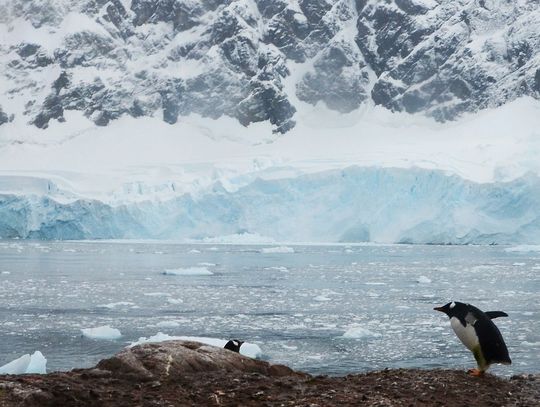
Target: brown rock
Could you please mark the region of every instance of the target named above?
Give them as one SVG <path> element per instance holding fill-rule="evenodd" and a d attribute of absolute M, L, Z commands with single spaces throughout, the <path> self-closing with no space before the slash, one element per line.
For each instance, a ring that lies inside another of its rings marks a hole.
<path fill-rule="evenodd" d="M 194 342 L 171 341 L 157 344 L 147 344 L 124 350 L 112 358 L 101 361 L 95 368 L 43 375 L 0 376 L 0 407 L 26 406 L 41 407 L 101 406 L 105 407 L 142 406 L 356 406 L 502 406 L 540 406 L 540 375 L 515 376 L 508 380 L 489 375 L 480 378 L 468 376 L 464 371 L 400 369 L 339 377 L 313 376 L 293 371 L 287 367 L 247 358 L 234 352 Z"/>
<path fill-rule="evenodd" d="M 258 373 L 268 376 L 275 377 L 295 374 L 290 368 L 280 365 L 271 365 L 267 362 L 253 359 L 225 349 L 188 341 L 165 341 L 165 342 L 145 344 L 126 349 L 109 359 L 103 360 L 95 367 L 102 370 L 108 370 L 115 375 L 128 376 L 140 381 L 154 380 L 158 379 L 162 380 L 172 377 L 180 377 L 201 372 L 220 371 L 254 373 Z"/>

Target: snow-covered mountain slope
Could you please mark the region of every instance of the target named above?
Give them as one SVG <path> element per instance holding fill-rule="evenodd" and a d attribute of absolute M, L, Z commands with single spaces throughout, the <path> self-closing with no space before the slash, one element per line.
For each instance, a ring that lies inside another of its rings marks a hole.
<path fill-rule="evenodd" d="M 305 105 L 324 103 L 328 108 L 341 112 L 350 112 L 366 104 L 378 104 L 394 111 L 422 112 L 439 120 L 453 119 L 463 113 L 501 105 L 525 94 L 537 98 L 540 94 L 540 6 L 537 0 L 500 1 L 496 0 L 201 0 L 13 0 L 0 2 L 0 125 L 12 121 L 44 128 L 57 121 L 70 121 L 70 111 L 79 111 L 101 127 L 123 116 L 153 116 L 171 124 L 192 113 L 211 118 L 230 116 L 245 124 L 262 121 L 271 123 L 274 131 L 285 132 L 294 127 L 298 112 Z"/>
<path fill-rule="evenodd" d="M 0 0 L 0 237 L 45 238 L 125 238 L 218 239 L 222 235 L 265 236 L 275 240 L 458 243 L 539 243 L 540 237 L 538 203 L 540 164 L 540 6 L 537 0 L 498 1 L 492 0 L 90 0 Z"/>

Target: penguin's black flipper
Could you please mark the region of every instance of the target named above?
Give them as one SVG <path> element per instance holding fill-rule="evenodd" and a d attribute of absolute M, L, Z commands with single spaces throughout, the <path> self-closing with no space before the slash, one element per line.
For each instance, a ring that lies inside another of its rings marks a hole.
<path fill-rule="evenodd" d="M 504 312 L 500 311 L 488 311 L 484 313 L 491 319 L 494 319 L 500 317 L 508 317 L 508 314 Z"/>

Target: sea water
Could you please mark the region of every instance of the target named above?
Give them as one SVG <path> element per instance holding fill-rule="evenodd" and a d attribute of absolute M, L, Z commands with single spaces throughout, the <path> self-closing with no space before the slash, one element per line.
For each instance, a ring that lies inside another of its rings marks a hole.
<path fill-rule="evenodd" d="M 503 310 L 510 316 L 495 320 L 507 343 L 513 362 L 512 366 L 494 366 L 493 373 L 504 375 L 540 371 L 540 251 L 539 247 L 386 245 L 241 245 L 183 244 L 148 242 L 42 242 L 0 240 L 0 365 L 38 349 L 46 356 L 48 371 L 94 366 L 100 359 L 109 357 L 137 339 L 161 333 L 178 336 L 200 336 L 223 339 L 236 338 L 260 345 L 266 359 L 315 374 L 341 375 L 385 368 L 468 368 L 476 366 L 472 354 L 463 347 L 452 331 L 447 317 L 432 308 L 454 300 L 471 303 L 484 310 Z M 83 335 L 81 330 L 105 326 L 120 330 L 122 337 L 115 339 L 93 339 Z"/>

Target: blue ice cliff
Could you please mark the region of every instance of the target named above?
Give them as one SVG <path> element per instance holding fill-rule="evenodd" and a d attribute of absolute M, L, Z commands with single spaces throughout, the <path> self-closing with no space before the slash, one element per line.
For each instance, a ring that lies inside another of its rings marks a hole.
<path fill-rule="evenodd" d="M 286 179 L 268 180 L 257 179 L 235 191 L 228 191 L 219 184 L 197 197 L 186 194 L 167 201 L 148 201 L 119 205 L 111 205 L 99 201 L 81 199 L 66 203 L 57 202 L 48 194 L 34 195 L 0 194 L 0 238 L 60 239 L 96 239 L 129 238 L 152 239 L 195 239 L 249 232 L 283 241 L 312 242 L 366 242 L 456 244 L 495 244 L 540 243 L 540 178 L 531 174 L 508 182 L 476 183 L 437 170 L 351 167 L 343 170 L 328 171 Z"/>

